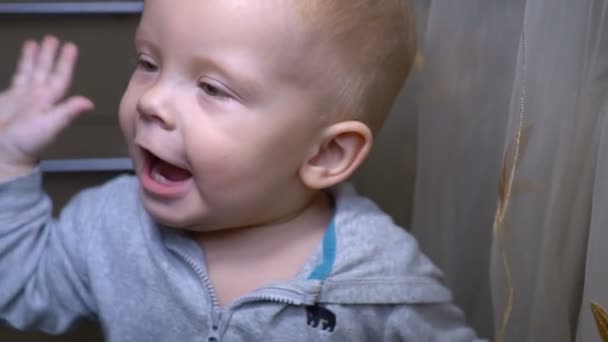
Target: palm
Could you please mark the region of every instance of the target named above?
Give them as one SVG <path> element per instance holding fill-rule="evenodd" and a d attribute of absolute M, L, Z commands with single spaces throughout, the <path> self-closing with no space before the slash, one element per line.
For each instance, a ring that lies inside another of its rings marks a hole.
<path fill-rule="evenodd" d="M 72 44 L 64 45 L 58 57 L 59 41 L 51 36 L 44 40 L 40 46 L 33 42 L 27 42 L 24 47 L 12 85 L 8 90 L 0 93 L 0 164 L 9 165 L 34 165 L 40 152 L 53 141 L 56 137 L 79 113 L 92 108 L 92 104 L 88 99 L 81 97 L 73 97 L 62 101 L 71 82 L 73 69 L 77 58 L 77 48 Z"/>

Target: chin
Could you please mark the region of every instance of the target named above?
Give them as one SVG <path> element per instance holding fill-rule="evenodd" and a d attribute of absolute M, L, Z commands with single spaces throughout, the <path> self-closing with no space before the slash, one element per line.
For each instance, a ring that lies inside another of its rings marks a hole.
<path fill-rule="evenodd" d="M 191 230 L 188 228 L 195 226 L 197 221 L 182 210 L 177 210 L 172 206 L 168 206 L 165 204 L 161 204 L 149 199 L 142 195 L 142 200 L 143 206 L 150 216 L 157 222 L 167 227 L 185 230 Z"/>
<path fill-rule="evenodd" d="M 163 226 L 170 228 L 181 230 L 192 230 L 188 228 L 191 226 L 189 225 L 172 218 L 160 217 L 151 213 L 150 214 L 154 219 L 155 221 Z"/>

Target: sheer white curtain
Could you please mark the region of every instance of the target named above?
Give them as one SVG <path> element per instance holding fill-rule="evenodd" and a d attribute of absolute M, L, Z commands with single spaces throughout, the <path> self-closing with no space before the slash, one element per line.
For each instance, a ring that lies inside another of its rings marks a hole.
<path fill-rule="evenodd" d="M 434 1 L 415 2 L 428 8 L 428 18 L 421 44 L 424 66 L 411 82 L 417 90 L 417 170 L 411 227 L 424 249 L 444 270 L 458 302 L 482 336 L 508 341 L 602 341 L 589 306 L 593 301 L 608 308 L 608 109 L 608 2 L 601 0 L 484 0 Z"/>

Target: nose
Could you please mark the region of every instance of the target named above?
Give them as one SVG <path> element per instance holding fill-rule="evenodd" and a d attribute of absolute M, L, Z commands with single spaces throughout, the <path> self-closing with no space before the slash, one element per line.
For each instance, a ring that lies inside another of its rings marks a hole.
<path fill-rule="evenodd" d="M 172 97 L 171 92 L 171 88 L 166 84 L 162 83 L 159 81 L 145 90 L 142 94 L 137 103 L 137 109 L 142 120 L 157 124 L 168 130 L 172 130 L 176 128 L 176 121 L 173 108 L 171 102 Z"/>

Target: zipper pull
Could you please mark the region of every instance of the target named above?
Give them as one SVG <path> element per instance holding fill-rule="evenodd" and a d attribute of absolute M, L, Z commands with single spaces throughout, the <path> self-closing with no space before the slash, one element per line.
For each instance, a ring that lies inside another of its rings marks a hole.
<path fill-rule="evenodd" d="M 220 330 L 219 332 L 220 327 L 222 312 L 221 308 L 217 307 L 213 307 L 211 314 L 211 319 L 212 323 L 211 330 L 209 336 L 207 340 L 209 342 L 219 342 L 220 340 Z"/>
<path fill-rule="evenodd" d="M 213 307 L 212 318 L 212 330 L 214 333 L 218 333 L 219 331 L 220 324 L 221 320 L 222 312 L 220 308 L 215 307 L 214 309 Z"/>

